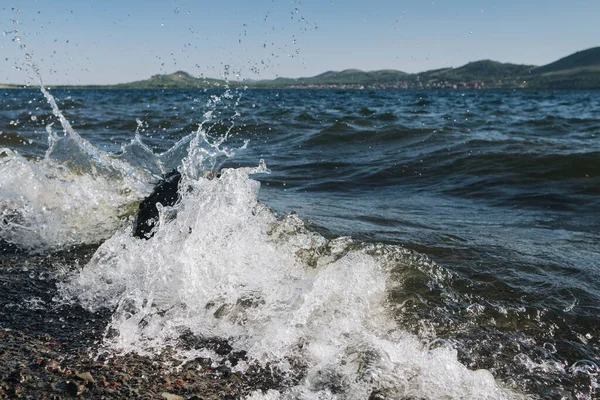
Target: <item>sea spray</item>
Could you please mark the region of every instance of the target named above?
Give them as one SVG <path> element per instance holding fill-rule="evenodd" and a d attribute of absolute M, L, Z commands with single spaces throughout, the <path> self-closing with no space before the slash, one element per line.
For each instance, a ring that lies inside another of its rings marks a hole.
<path fill-rule="evenodd" d="M 60 111 L 53 97 L 42 85 L 42 91 L 62 124 L 64 132 L 62 136 L 55 133 L 50 123 L 47 127 L 49 147 L 43 160 L 27 159 L 9 149 L 0 149 L 0 213 L 2 219 L 0 226 L 0 239 L 17 245 L 24 250 L 39 252 L 58 249 L 70 245 L 96 243 L 111 236 L 122 223 L 120 219 L 134 213 L 138 201 L 150 191 L 160 165 L 160 160 L 136 138 L 130 145 L 124 147 L 120 157 L 99 150 L 78 135 Z M 129 164 L 127 159 L 136 159 L 137 163 Z"/>
<path fill-rule="evenodd" d="M 8 148 L 0 148 L 0 240 L 13 244 L 24 250 L 35 252 L 49 251 L 76 244 L 96 243 L 110 236 L 121 224 L 121 218 L 133 213 L 136 202 L 149 192 L 159 160 L 144 146 L 134 140 L 122 153 L 131 152 L 139 161 L 133 165 L 97 149 L 77 133 L 59 108 L 55 99 L 44 86 L 40 70 L 33 60 L 32 53 L 26 53 L 26 63 L 37 77 L 40 89 L 62 127 L 62 136 L 53 131 L 53 123 L 47 125 L 49 146 L 44 158 L 40 160 L 26 159 Z M 15 29 L 14 40 L 19 43 L 23 51 L 28 50 Z M 145 152 L 146 157 L 139 157 L 140 152 Z"/>
<path fill-rule="evenodd" d="M 234 156 L 237 152 L 246 148 L 247 142 L 239 149 L 220 148 L 200 129 L 181 138 L 170 150 L 156 155 L 137 135 L 116 154 L 102 152 L 81 137 L 67 124 L 64 135 L 55 134 L 50 124 L 47 128 L 50 145 L 44 158 L 39 160 L 22 157 L 18 152 L 5 148 L 0 148 L 0 211 L 0 239 L 13 243 L 26 250 L 40 252 L 78 244 L 97 243 L 109 237 L 121 226 L 128 223 L 127 217 L 135 214 L 139 200 L 149 193 L 162 174 L 179 164 L 184 174 L 196 177 L 197 171 L 218 170 L 225 160 Z"/>
<path fill-rule="evenodd" d="M 248 360 L 235 367 L 241 371 L 254 364 L 303 377 L 280 391 L 252 394 L 251 398 L 328 398 L 363 399 L 376 392 L 393 399 L 402 397 L 503 399 L 516 397 L 499 387 L 488 371 L 471 371 L 457 361 L 456 350 L 446 347 L 428 348 L 418 338 L 396 327 L 387 304 L 388 290 L 402 283 L 393 281 L 390 268 L 412 262 L 411 256 L 402 257 L 403 252 L 357 242 L 345 237 L 329 240 L 307 228 L 302 220 L 294 215 L 279 217 L 257 200 L 260 184 L 249 175 L 267 172 L 263 163 L 257 168 L 224 169 L 218 179 L 184 177 L 181 186 L 181 201 L 173 206 L 160 208 L 160 220 L 153 237 L 148 240 L 135 239 L 129 229 L 119 231 L 100 247 L 88 265 L 59 287 L 63 300 L 78 302 L 89 310 L 110 309 L 114 311 L 103 342 L 103 352 L 157 354 L 168 348 L 174 351 L 182 362 L 206 355 L 207 349 L 180 345 L 186 336 L 226 340 L 234 351 L 245 352 Z"/>
<path fill-rule="evenodd" d="M 29 160 L 8 149 L 0 149 L 0 239 L 17 245 L 24 250 L 39 252 L 58 249 L 69 245 L 95 243 L 110 236 L 122 224 L 121 218 L 133 213 L 136 202 L 149 188 L 148 184 L 131 176 L 123 176 L 119 179 L 97 175 L 81 174 L 51 160 L 35 161 Z"/>

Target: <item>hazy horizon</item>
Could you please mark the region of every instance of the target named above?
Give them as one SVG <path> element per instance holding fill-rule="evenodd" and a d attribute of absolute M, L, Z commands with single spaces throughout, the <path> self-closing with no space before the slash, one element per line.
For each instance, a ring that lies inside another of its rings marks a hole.
<path fill-rule="evenodd" d="M 109 0 L 99 4 L 81 4 L 74 0 L 63 0 L 58 6 L 30 1 L 18 1 L 1 9 L 0 28 L 3 32 L 0 41 L 2 77 L 0 83 L 36 84 L 35 74 L 27 64 L 28 54 L 38 67 L 44 81 L 50 84 L 106 84 L 125 83 L 182 70 L 196 76 L 236 80 L 311 77 L 330 70 L 358 69 L 366 71 L 389 69 L 412 73 L 447 67 L 458 67 L 470 62 L 488 59 L 505 63 L 544 65 L 578 51 L 597 46 L 600 29 L 594 18 L 600 13 L 600 2 L 576 1 L 568 4 L 559 1 L 505 2 L 498 4 L 469 0 L 457 5 L 445 1 L 427 2 L 407 1 L 399 3 L 348 1 L 342 4 L 335 1 L 257 1 L 250 4 L 237 0 L 199 3 L 189 0 L 164 2 L 135 0 L 125 3 Z"/>

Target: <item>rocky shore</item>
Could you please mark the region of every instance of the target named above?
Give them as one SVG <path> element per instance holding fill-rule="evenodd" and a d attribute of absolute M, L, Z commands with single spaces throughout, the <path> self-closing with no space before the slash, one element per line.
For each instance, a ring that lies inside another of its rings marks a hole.
<path fill-rule="evenodd" d="M 86 263 L 97 247 L 88 246 L 50 255 L 29 255 L 16 252 L 0 254 L 0 399 L 61 399 L 65 398 L 122 399 L 237 399 L 256 391 L 266 391 L 294 383 L 272 371 L 253 366 L 243 373 L 231 371 L 233 366 L 246 355 L 233 352 L 225 340 L 199 338 L 190 335 L 182 338 L 182 346 L 211 349 L 224 359 L 219 362 L 205 358 L 198 358 L 178 368 L 171 367 L 179 364 L 169 356 L 168 352 L 152 358 L 131 354 L 120 356 L 95 356 L 103 332 L 111 313 L 91 313 L 76 305 L 60 304 L 52 299 L 56 294 L 56 283 L 66 269 L 79 268 Z"/>
<path fill-rule="evenodd" d="M 279 380 L 262 369 L 247 373 L 234 372 L 226 365 L 215 366 L 212 360 L 200 358 L 185 364 L 180 370 L 167 367 L 171 361 L 167 356 L 151 358 L 134 355 L 92 359 L 86 350 L 72 352 L 68 343 L 58 341 L 49 335 L 31 336 L 21 332 L 2 328 L 0 332 L 0 398 L 12 399 L 17 398 L 57 399 L 74 397 L 100 399 L 118 398 L 125 399 L 237 399 L 256 390 L 266 391 L 280 386 Z"/>

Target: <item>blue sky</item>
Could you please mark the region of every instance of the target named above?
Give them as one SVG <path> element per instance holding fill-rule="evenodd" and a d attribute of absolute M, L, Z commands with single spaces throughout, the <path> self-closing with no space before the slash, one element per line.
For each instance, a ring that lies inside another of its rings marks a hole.
<path fill-rule="evenodd" d="M 416 72 L 449 66 L 456 67 L 471 61 L 490 59 L 505 62 L 542 65 L 579 50 L 600 45 L 600 0 L 507 0 L 501 1 L 449 0 L 426 1 L 282 0 L 102 0 L 3 0 L 0 6 L 0 39 L 0 83 L 34 83 L 34 74 L 26 64 L 27 53 L 40 68 L 44 81 L 51 84 L 97 84 L 127 82 L 144 79 L 156 74 L 185 70 L 197 76 L 255 79 L 310 76 L 329 70 L 356 68 L 365 70 L 388 69 Z M 21 43 L 13 41 L 17 35 Z"/>

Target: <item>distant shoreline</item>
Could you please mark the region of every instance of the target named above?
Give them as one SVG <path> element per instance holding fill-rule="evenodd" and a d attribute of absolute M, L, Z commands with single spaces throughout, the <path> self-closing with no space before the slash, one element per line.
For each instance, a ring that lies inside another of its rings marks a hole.
<path fill-rule="evenodd" d="M 456 68 L 444 68 L 412 74 L 395 70 L 361 71 L 353 68 L 341 71 L 328 71 L 312 77 L 292 78 L 278 78 L 270 80 L 252 81 L 228 81 L 221 79 L 195 77 L 184 71 L 155 75 L 145 80 L 119 84 L 105 85 L 48 85 L 56 89 L 215 89 L 227 87 L 232 88 L 263 89 L 293 89 L 384 90 L 437 90 L 441 89 L 458 90 L 520 89 L 583 90 L 600 89 L 600 46 L 575 53 L 544 66 L 524 65 L 485 60 L 476 61 Z M 0 84 L 0 89 L 21 89 L 34 88 L 37 86 L 23 87 L 26 85 Z"/>
<path fill-rule="evenodd" d="M 571 88 L 567 87 L 553 88 L 512 87 L 496 88 L 438 88 L 434 87 L 422 88 L 372 88 L 368 87 L 364 88 L 346 87 L 343 88 L 331 86 L 333 87 L 245 87 L 244 90 L 291 90 L 295 91 L 326 90 L 335 90 L 360 91 L 364 90 L 379 91 L 516 91 L 595 91 L 600 90 L 600 87 L 586 88 Z M 203 87 L 148 87 L 148 88 L 100 86 L 95 87 L 89 86 L 69 86 L 54 85 L 45 87 L 49 90 L 95 90 L 118 91 L 122 90 L 149 91 L 163 90 L 168 91 L 205 90 L 216 90 L 223 89 L 223 86 Z M 39 90 L 39 86 L 0 85 L 0 90 Z M 236 87 L 233 89 L 238 89 L 241 87 Z"/>

